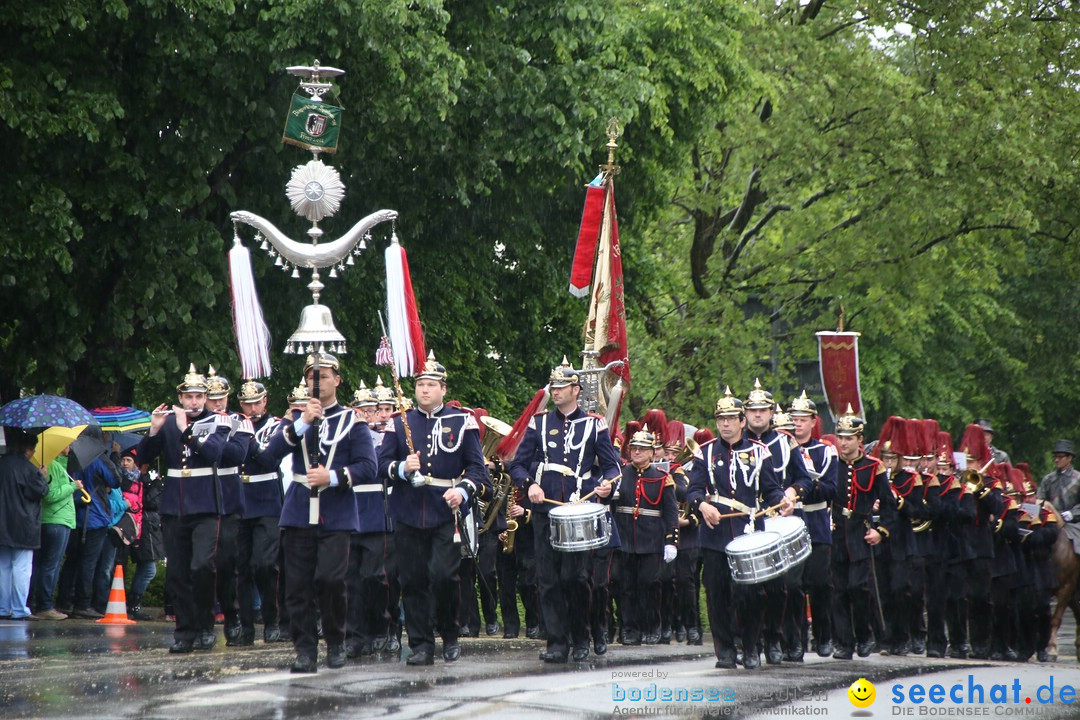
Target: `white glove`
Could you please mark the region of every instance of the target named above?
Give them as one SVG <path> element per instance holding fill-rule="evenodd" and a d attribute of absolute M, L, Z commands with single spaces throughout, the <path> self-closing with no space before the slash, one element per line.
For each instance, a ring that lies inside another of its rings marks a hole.
<path fill-rule="evenodd" d="M 410 478 L 410 483 L 414 488 L 418 488 L 423 487 L 426 483 L 426 479 L 421 473 L 417 472 L 413 472 Z"/>
<path fill-rule="evenodd" d="M 664 546 L 663 559 L 665 563 L 669 563 L 673 562 L 676 558 L 677 554 L 677 548 L 673 545 L 669 544 Z"/>
<path fill-rule="evenodd" d="M 1067 522 L 1073 522 L 1073 515 L 1070 510 L 1066 510 L 1061 513 L 1062 518 Z"/>

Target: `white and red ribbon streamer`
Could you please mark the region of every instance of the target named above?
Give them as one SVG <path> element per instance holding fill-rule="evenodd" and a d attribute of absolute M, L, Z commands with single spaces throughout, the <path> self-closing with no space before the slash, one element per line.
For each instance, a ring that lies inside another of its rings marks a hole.
<path fill-rule="evenodd" d="M 426 356 L 424 338 L 412 285 L 406 253 L 395 233 L 390 246 L 385 251 L 387 282 L 387 317 L 389 338 L 397 371 L 399 377 L 412 376 L 423 363 Z"/>

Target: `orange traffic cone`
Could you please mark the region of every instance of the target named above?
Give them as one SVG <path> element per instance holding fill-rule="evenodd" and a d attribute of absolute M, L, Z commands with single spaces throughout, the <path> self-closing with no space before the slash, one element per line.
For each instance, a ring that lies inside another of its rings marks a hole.
<path fill-rule="evenodd" d="M 114 571 L 114 576 L 104 617 L 96 621 L 97 623 L 117 625 L 137 624 L 127 617 L 125 585 L 122 565 L 116 564 Z"/>

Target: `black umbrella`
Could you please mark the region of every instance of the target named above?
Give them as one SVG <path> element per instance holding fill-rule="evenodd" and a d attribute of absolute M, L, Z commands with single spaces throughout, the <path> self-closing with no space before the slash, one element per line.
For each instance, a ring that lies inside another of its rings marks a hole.
<path fill-rule="evenodd" d="M 74 473 L 84 469 L 97 459 L 107 453 L 108 447 L 105 441 L 100 427 L 90 426 L 71 444 L 68 457 L 68 472 Z"/>
<path fill-rule="evenodd" d="M 111 442 L 118 444 L 120 453 L 123 453 L 139 444 L 143 436 L 134 432 L 112 432 L 110 437 Z"/>

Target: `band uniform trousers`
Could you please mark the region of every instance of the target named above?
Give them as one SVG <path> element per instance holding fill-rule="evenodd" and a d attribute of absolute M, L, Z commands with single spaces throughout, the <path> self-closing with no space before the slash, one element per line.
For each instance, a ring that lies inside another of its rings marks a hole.
<path fill-rule="evenodd" d="M 496 555 L 501 549 L 494 529 L 479 535 L 477 539 L 477 558 L 466 556 L 462 559 L 460 571 L 461 583 L 461 597 L 459 609 L 459 626 L 467 628 L 471 635 L 481 629 L 481 611 L 485 625 L 497 622 L 497 592 Z M 479 605 L 477 598 L 479 592 Z"/>
<path fill-rule="evenodd" d="M 993 613 L 993 605 L 991 601 L 992 583 L 992 558 L 977 557 L 966 562 L 966 581 L 965 586 L 967 606 L 970 643 L 972 652 L 978 655 L 986 656 L 990 653 L 991 628 Z"/>
<path fill-rule="evenodd" d="M 760 653 L 760 638 L 764 607 L 764 592 L 760 585 L 744 585 L 735 583 L 732 579 L 725 552 L 703 547 L 702 552 L 704 565 L 703 580 L 706 590 L 706 609 L 712 635 L 715 656 L 723 664 L 735 663 L 735 634 L 741 635 L 745 656 Z"/>
<path fill-rule="evenodd" d="M 837 649 L 854 650 L 856 642 L 861 643 L 869 642 L 871 635 L 871 605 L 874 601 L 870 590 L 871 572 L 869 559 L 855 561 L 839 559 L 839 553 L 834 553 L 832 566 L 834 587 L 833 598 L 833 638 Z"/>
<path fill-rule="evenodd" d="M 217 598 L 224 616 L 226 629 L 240 625 L 238 596 L 239 538 L 241 518 L 239 514 L 230 514 L 221 516 L 221 529 L 217 560 Z"/>
<path fill-rule="evenodd" d="M 536 573 L 535 550 L 535 539 L 531 524 L 522 524 L 516 534 L 514 552 L 500 555 L 500 566 L 513 563 L 513 576 L 516 580 L 511 579 L 511 572 L 507 566 L 506 576 L 499 579 L 502 611 L 505 624 L 510 630 L 521 625 L 511 623 L 511 618 L 520 624 L 515 593 L 520 596 L 526 629 L 540 627 L 542 620 L 539 604 Z"/>
<path fill-rule="evenodd" d="M 290 620 L 290 636 L 298 655 L 316 659 L 318 646 L 317 617 L 321 617 L 324 638 L 329 647 L 343 645 L 345 640 L 346 612 L 346 576 L 349 560 L 350 533 L 346 531 L 329 531 L 312 528 L 283 527 L 281 532 L 284 549 L 286 585 L 286 605 Z"/>
<path fill-rule="evenodd" d="M 678 554 L 674 563 L 676 576 L 676 606 L 677 624 L 685 627 L 688 632 L 695 627 L 699 632 L 701 627 L 700 612 L 700 603 L 701 551 L 696 547 L 691 548 L 679 548 Z"/>
<path fill-rule="evenodd" d="M 620 619 L 624 636 L 634 634 L 640 639 L 640 635 L 659 634 L 660 629 L 661 571 L 664 564 L 662 553 L 626 553 L 618 551 L 619 559 L 622 599 L 620 605 Z"/>
<path fill-rule="evenodd" d="M 390 586 L 387 568 L 393 561 L 393 535 L 389 533 L 374 532 L 370 533 L 351 533 L 350 538 L 350 551 L 347 578 L 347 628 L 346 633 L 349 650 L 354 653 L 364 645 L 373 645 L 376 639 L 387 635 L 390 619 Z"/>
<path fill-rule="evenodd" d="M 183 516 L 162 516 L 163 535 L 168 560 L 166 578 L 168 593 L 172 598 L 176 615 L 174 640 L 188 642 L 194 641 L 198 634 L 215 630 L 213 608 L 216 586 L 217 556 L 220 543 L 221 516 L 214 514 L 194 514 Z"/>
<path fill-rule="evenodd" d="M 832 622 L 832 601 L 833 585 L 831 561 L 832 548 L 830 544 L 819 543 L 813 544 L 810 556 L 804 564 L 802 585 L 805 596 L 809 597 L 813 642 L 819 648 L 831 642 L 833 637 Z"/>
<path fill-rule="evenodd" d="M 253 631 L 255 615 L 254 606 L 254 592 L 257 588 L 262 603 L 261 610 L 265 627 L 279 624 L 278 602 L 280 531 L 277 517 L 258 517 L 241 520 L 237 542 L 239 561 L 239 579 L 238 590 L 241 624 L 246 631 Z"/>
<path fill-rule="evenodd" d="M 409 647 L 414 653 L 424 651 L 434 654 L 434 632 L 430 622 L 434 611 L 435 627 L 445 643 L 457 642 L 459 635 L 458 618 L 461 552 L 460 545 L 453 541 L 454 523 L 446 523 L 430 528 L 415 528 L 399 522 L 395 526 L 395 548 L 398 558 L 398 569 L 402 592 L 406 627 L 409 637 Z"/>
<path fill-rule="evenodd" d="M 591 609 L 590 552 L 563 552 L 555 550 L 550 543 L 550 519 L 546 513 L 533 513 L 533 520 L 537 574 L 540 606 L 547 635 L 547 649 L 549 653 L 567 655 L 572 642 L 575 647 L 587 647 L 590 631 L 589 624 Z"/>
<path fill-rule="evenodd" d="M 606 642 L 612 610 L 612 598 L 617 595 L 620 562 L 615 562 L 619 552 L 607 546 L 593 551 L 589 560 L 591 588 L 590 633 L 594 643 Z"/>

